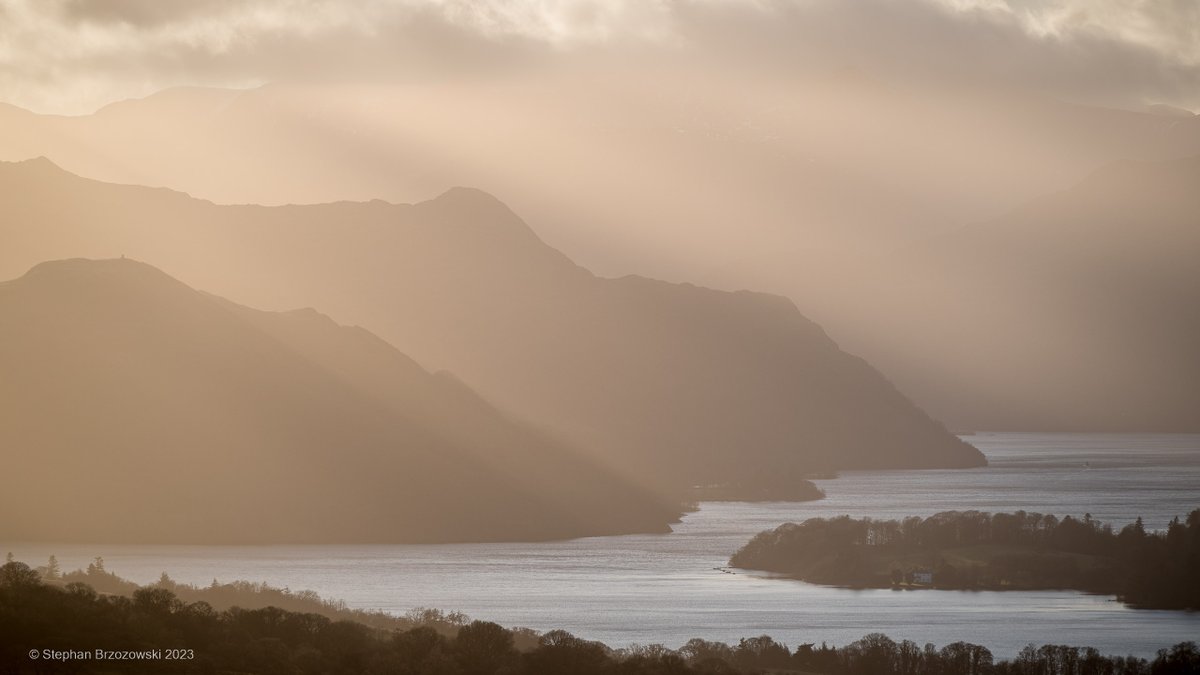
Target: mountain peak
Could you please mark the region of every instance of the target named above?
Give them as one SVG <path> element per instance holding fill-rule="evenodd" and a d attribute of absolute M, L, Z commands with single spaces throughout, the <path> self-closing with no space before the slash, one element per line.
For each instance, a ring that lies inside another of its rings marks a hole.
<path fill-rule="evenodd" d="M 478 188 L 463 186 L 452 186 L 434 199 L 433 201 L 444 201 L 456 203 L 465 203 L 474 204 L 484 207 L 508 209 L 506 205 L 490 193 Z"/>
<path fill-rule="evenodd" d="M 0 175 L 11 176 L 17 179 L 29 181 L 40 181 L 87 180 L 69 171 L 51 159 L 42 155 L 21 160 L 11 161 L 0 161 Z"/>
<path fill-rule="evenodd" d="M 30 277 L 56 275 L 60 276 L 83 273 L 102 274 L 127 273 L 151 274 L 169 279 L 165 273 L 150 264 L 123 256 L 119 258 L 103 259 L 73 258 L 45 261 L 34 266 L 26 273 L 25 277 Z"/>
<path fill-rule="evenodd" d="M 43 154 L 32 158 L 2 163 L 13 167 L 27 170 L 52 171 L 66 173 L 64 169 Z"/>
<path fill-rule="evenodd" d="M 154 289 L 154 293 L 166 292 L 173 293 L 170 289 L 181 290 L 187 287 L 156 267 L 133 259 L 123 257 L 112 259 L 96 259 L 74 258 L 48 261 L 37 264 L 20 277 L 3 285 L 35 286 L 60 292 L 77 293 L 84 289 L 110 288 L 115 289 Z"/>
<path fill-rule="evenodd" d="M 453 187 L 433 199 L 413 205 L 414 209 L 425 219 L 456 232 L 469 233 L 471 237 L 496 245 L 502 243 L 519 243 L 524 246 L 536 243 L 537 250 L 553 251 L 556 262 L 566 261 L 565 256 L 545 243 L 530 226 L 507 205 L 495 196 L 483 190 L 467 187 Z"/>
<path fill-rule="evenodd" d="M 479 224 L 516 226 L 532 234 L 532 229 L 502 201 L 484 190 L 469 187 L 455 186 L 429 201 L 420 203 L 417 207 L 424 207 L 443 220 Z"/>

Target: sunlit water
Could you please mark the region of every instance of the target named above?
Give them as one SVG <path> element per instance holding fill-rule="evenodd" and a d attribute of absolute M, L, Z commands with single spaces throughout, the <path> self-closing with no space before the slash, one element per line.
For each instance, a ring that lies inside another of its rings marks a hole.
<path fill-rule="evenodd" d="M 754 533 L 790 520 L 843 514 L 888 518 L 958 509 L 1009 511 L 1020 509 L 1060 515 L 1091 513 L 1093 517 L 1121 525 L 1140 515 L 1148 527 L 1158 528 L 1200 506 L 1200 435 L 1003 434 L 965 436 L 989 457 L 990 467 L 955 471 L 859 472 L 820 482 L 829 498 L 812 503 L 705 503 L 667 535 L 637 535 L 534 544 L 226 547 L 0 544 L 23 560 L 39 563 L 54 552 L 65 570 L 83 566 L 95 555 L 104 555 L 109 570 L 140 582 L 155 581 L 163 570 L 179 581 L 205 584 L 214 579 L 263 581 L 345 600 L 352 606 L 401 613 L 418 606 L 464 611 L 472 617 L 543 630 L 559 627 L 614 646 L 659 642 L 675 648 L 693 637 L 735 642 L 739 637 L 768 634 L 793 646 L 804 642 L 844 644 L 872 632 L 941 645 L 960 640 L 986 645 L 999 656 L 1011 656 L 1027 643 L 1049 642 L 1095 646 L 1108 653 L 1148 655 L 1178 641 L 1200 639 L 1200 613 L 1132 610 L 1109 598 L 1072 592 L 992 592 L 849 590 L 719 571 L 732 553 Z"/>

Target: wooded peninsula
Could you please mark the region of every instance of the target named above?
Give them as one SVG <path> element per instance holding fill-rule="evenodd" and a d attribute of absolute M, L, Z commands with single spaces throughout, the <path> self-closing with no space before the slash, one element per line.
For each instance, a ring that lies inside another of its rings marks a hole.
<path fill-rule="evenodd" d="M 977 511 L 945 512 L 927 518 L 911 517 L 900 520 L 853 519 L 848 516 L 810 519 L 800 523 L 788 523 L 757 535 L 731 557 L 731 566 L 776 573 L 812 583 L 869 588 L 923 588 L 1001 590 L 1069 589 L 1114 595 L 1135 608 L 1200 609 L 1200 509 L 1196 509 L 1181 521 L 1177 516 L 1164 531 L 1147 531 L 1140 518 L 1118 530 L 1087 515 L 1077 518 L 1024 512 L 990 514 Z"/>

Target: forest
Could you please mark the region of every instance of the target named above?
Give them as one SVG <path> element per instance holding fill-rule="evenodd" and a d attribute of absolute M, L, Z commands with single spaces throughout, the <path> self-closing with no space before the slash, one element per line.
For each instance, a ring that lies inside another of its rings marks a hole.
<path fill-rule="evenodd" d="M 759 533 L 731 558 L 731 566 L 774 572 L 817 583 L 874 587 L 927 587 L 965 589 L 1071 589 L 1115 595 L 1134 607 L 1166 609 L 1200 609 L 1200 508 L 1181 520 L 1176 516 L 1163 531 L 1148 531 L 1140 518 L 1118 530 L 1085 514 L 1081 519 L 1024 512 L 990 514 L 976 511 L 946 512 L 925 518 L 911 517 L 899 520 L 816 518 Z"/>
<path fill-rule="evenodd" d="M 793 649 L 766 636 L 741 639 L 736 645 L 693 639 L 677 650 L 654 644 L 616 649 L 556 629 L 539 635 L 435 612 L 433 625 L 416 620 L 412 627 L 385 629 L 354 621 L 272 607 L 216 610 L 206 601 L 187 602 L 160 585 L 135 588 L 131 595 L 101 594 L 85 582 L 46 583 L 42 573 L 17 560 L 0 566 L 0 672 L 7 673 L 350 673 L 420 675 L 644 675 L 803 673 L 840 675 L 1176 675 L 1200 673 L 1200 648 L 1188 641 L 1160 651 L 1154 659 L 1101 655 L 1096 649 L 1058 645 L 1028 646 L 1011 660 L 996 660 L 986 647 L 960 642 L 939 648 L 872 634 L 842 647 L 804 643 Z M 116 661 L 98 658 L 99 652 L 108 650 L 150 655 L 144 659 Z"/>

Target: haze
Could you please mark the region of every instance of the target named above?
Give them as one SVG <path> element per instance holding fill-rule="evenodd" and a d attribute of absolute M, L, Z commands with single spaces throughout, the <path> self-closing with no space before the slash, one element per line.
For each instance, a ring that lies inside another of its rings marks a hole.
<path fill-rule="evenodd" d="M 954 428 L 1195 430 L 1196 373 L 1195 351 L 1158 330 L 1164 316 L 1191 322 L 1188 259 L 1124 259 L 1146 231 L 1172 252 L 1194 251 L 1195 202 L 1180 191 L 1144 211 L 1159 168 L 1129 172 L 1122 201 L 1109 194 L 1103 218 L 1138 226 L 1087 231 L 1087 222 L 1049 222 L 1022 243 L 1039 249 L 1079 244 L 1066 231 L 1097 241 L 1130 275 L 1159 277 L 1112 308 L 1076 296 L 1105 293 L 1093 278 L 1108 261 L 1057 267 L 1039 294 L 994 277 L 1014 268 L 988 241 L 1011 235 L 1011 213 L 1046 195 L 1071 189 L 1086 201 L 1088 176 L 1117 161 L 1170 161 L 1200 153 L 1200 121 L 1187 108 L 1200 104 L 1199 20 L 1192 4 L 932 2 L 431 3 L 229 3 L 77 2 L 5 4 L 0 96 L 43 115 L 14 108 L 0 109 L 0 159 L 48 157 L 70 172 L 104 181 L 168 187 L 220 203 L 282 204 L 354 200 L 422 201 L 459 184 L 484 189 L 515 209 L 549 243 L 604 277 L 633 273 L 733 290 L 748 288 L 786 295 L 848 350 L 866 357 L 925 408 Z M 21 259 L 8 270 L 11 277 L 41 260 Z"/>
<path fill-rule="evenodd" d="M 467 673 L 1057 673 L 1076 668 L 1141 675 L 1198 672 L 1200 584 L 1200 2 L 1181 0 L 0 0 L 0 552 L 0 672 L 107 671 L 110 649 L 144 662 L 146 672 Z"/>

